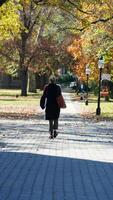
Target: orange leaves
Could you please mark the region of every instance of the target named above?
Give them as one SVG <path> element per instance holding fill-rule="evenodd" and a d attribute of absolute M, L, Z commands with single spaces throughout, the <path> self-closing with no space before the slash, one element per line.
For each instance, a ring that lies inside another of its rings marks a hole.
<path fill-rule="evenodd" d="M 88 51 L 89 50 L 88 46 L 90 45 L 88 44 L 90 40 L 88 42 L 88 38 L 83 38 L 77 37 L 73 42 L 68 48 L 68 52 L 73 55 L 76 64 L 75 65 L 72 69 L 75 75 L 76 74 L 78 76 L 81 81 L 86 81 L 86 75 L 85 71 L 86 69 L 86 65 L 89 64 L 89 67 L 91 71 L 90 75 L 90 79 L 95 80 L 99 79 L 98 78 L 98 67 L 96 62 L 97 62 L 96 58 L 92 56 L 93 55 L 86 51 Z M 92 41 L 91 42 L 92 44 Z"/>
<path fill-rule="evenodd" d="M 73 66 L 73 71 L 77 76 L 78 74 L 78 77 L 82 80 L 86 79 L 85 78 L 85 72 L 84 74 L 85 70 L 85 66 L 87 62 L 86 63 L 86 59 L 83 52 L 82 45 L 82 39 L 79 37 L 77 37 L 73 42 L 71 46 L 68 47 L 68 52 L 72 54 L 75 60 L 75 64 L 76 63 L 74 67 Z"/>

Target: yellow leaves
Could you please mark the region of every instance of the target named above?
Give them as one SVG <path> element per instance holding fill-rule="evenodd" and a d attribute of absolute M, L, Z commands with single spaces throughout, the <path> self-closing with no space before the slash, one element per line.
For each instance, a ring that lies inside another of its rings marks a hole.
<path fill-rule="evenodd" d="M 24 5 L 28 5 L 31 1 L 32 0 L 18 0 L 20 4 Z"/>
<path fill-rule="evenodd" d="M 57 5 L 61 4 L 61 0 L 48 0 L 48 3 L 54 6 L 59 6 Z"/>
<path fill-rule="evenodd" d="M 14 1 L 9 1 L 6 3 L 1 7 L 0 8 L 0 39 L 6 38 L 6 39 L 12 36 L 13 34 L 13 36 L 18 34 L 20 29 L 21 24 L 20 23 L 18 12 L 17 8 L 13 2 Z"/>
<path fill-rule="evenodd" d="M 112 21 L 113 13 L 113 2 L 112 0 L 108 0 L 107 2 L 107 0 L 99 1 L 98 0 L 94 1 L 87 1 L 89 0 L 81 2 L 81 6 L 80 10 L 79 8 L 75 10 L 76 18 L 78 21 L 78 26 L 82 29 L 86 29 L 87 27 L 91 27 L 91 24 L 96 24 L 94 25 L 98 24 L 102 25 L 104 23 L 108 20 L 108 24 L 109 23 L 111 19 Z"/>

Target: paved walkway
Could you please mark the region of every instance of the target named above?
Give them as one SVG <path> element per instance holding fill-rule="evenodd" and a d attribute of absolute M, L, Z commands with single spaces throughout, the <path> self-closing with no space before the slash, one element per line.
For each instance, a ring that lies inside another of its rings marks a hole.
<path fill-rule="evenodd" d="M 0 120 L 0 196 L 0 200 L 113 200 L 113 127 L 112 122 L 100 122 L 96 123 L 91 121 L 86 121 L 79 116 L 79 103 L 72 101 L 69 94 L 65 94 L 67 106 L 67 109 L 63 110 L 62 111 L 60 119 L 59 134 L 56 139 L 52 140 L 48 139 L 48 122 L 44 120 L 44 115 L 42 112 L 40 116 L 33 120 Z"/>

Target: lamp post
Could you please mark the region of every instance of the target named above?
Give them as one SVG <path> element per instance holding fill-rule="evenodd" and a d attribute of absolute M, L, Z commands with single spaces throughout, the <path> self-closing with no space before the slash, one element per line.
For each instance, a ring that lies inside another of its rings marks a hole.
<path fill-rule="evenodd" d="M 86 101 L 85 100 L 85 105 L 88 105 L 88 84 L 90 72 L 89 65 L 87 63 L 86 67 L 86 71 L 84 72 L 86 72 L 87 80 L 87 91 L 86 89 L 87 94 Z"/>
<path fill-rule="evenodd" d="M 102 70 L 104 67 L 104 60 L 102 56 L 101 56 L 98 62 L 99 74 L 99 84 L 98 97 L 97 107 L 96 111 L 96 115 L 100 115 L 101 113 L 100 102 L 100 98 L 101 84 Z"/>

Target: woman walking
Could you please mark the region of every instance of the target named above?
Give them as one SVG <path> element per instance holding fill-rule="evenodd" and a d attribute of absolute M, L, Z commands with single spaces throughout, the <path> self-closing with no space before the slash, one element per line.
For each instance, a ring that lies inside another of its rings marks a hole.
<path fill-rule="evenodd" d="M 60 86 L 56 84 L 56 80 L 55 77 L 51 77 L 50 79 L 50 83 L 49 84 L 45 86 L 43 94 L 41 98 L 40 105 L 43 110 L 45 106 L 45 114 L 46 120 L 49 120 L 49 127 L 50 137 L 51 139 L 56 137 L 58 134 L 57 130 L 58 128 L 58 121 L 60 114 L 60 108 L 57 102 L 57 97 L 61 95 L 61 90 Z"/>

